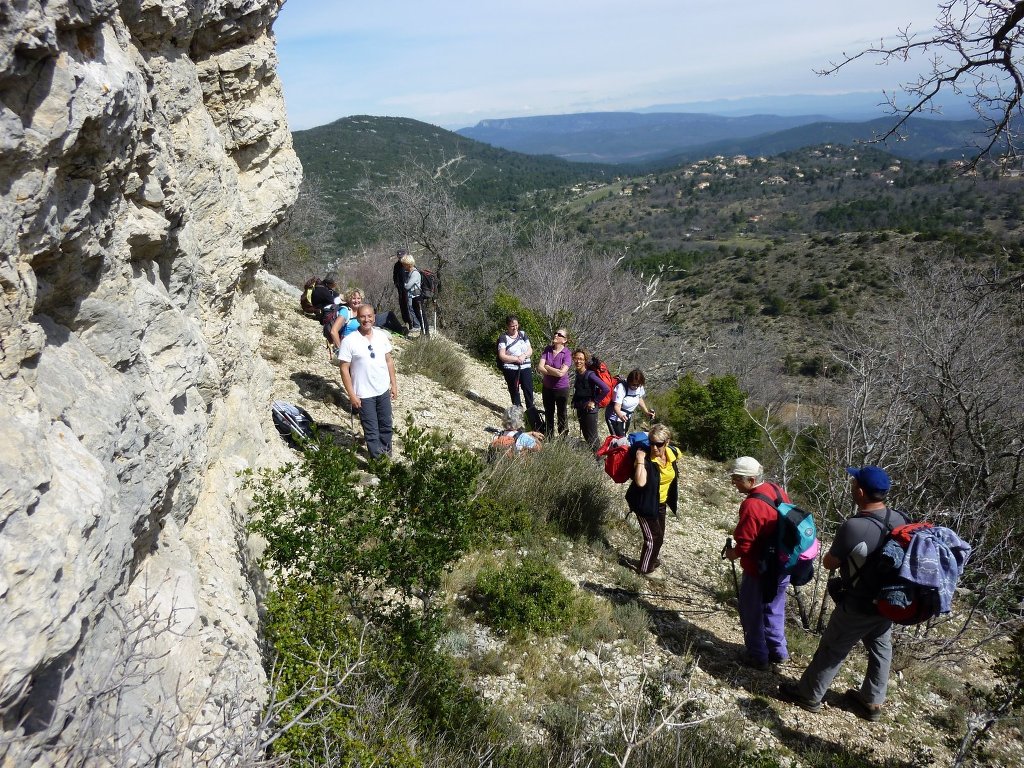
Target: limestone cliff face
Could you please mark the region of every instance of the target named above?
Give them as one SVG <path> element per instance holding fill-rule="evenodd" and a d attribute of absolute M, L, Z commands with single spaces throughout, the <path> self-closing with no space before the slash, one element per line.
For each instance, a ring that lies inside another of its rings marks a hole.
<path fill-rule="evenodd" d="M 230 763 L 235 742 L 264 695 L 256 628 L 255 577 L 248 557 L 238 470 L 270 462 L 280 447 L 262 434 L 270 375 L 255 352 L 258 331 L 251 289 L 267 233 L 294 199 L 301 172 L 288 133 L 270 28 L 282 0 L 77 0 L 73 2 L 0 2 L 0 409 L 0 713 L 0 765 L 68 764 L 72 757 L 125 759 L 143 765 L 162 753 L 161 765 Z"/>

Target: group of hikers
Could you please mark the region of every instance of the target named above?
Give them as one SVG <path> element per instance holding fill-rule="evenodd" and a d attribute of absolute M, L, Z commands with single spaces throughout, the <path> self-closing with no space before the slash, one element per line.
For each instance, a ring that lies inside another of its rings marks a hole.
<path fill-rule="evenodd" d="M 629 434 L 632 416 L 638 409 L 654 423 L 656 412 L 647 406 L 644 373 L 636 368 L 623 378 L 612 377 L 605 366 L 584 348 L 570 349 L 567 329 L 557 328 L 538 359 L 544 417 L 535 406 L 532 364 L 534 349 L 517 316 L 510 315 L 497 342 L 497 359 L 513 405 L 504 411 L 501 430 L 491 445 L 492 455 L 509 455 L 540 450 L 545 438 L 568 433 L 567 408 L 571 401 L 586 447 L 598 453 L 598 418 L 602 407 L 610 439 L 628 447 L 629 473 L 625 501 L 637 520 L 643 538 L 635 571 L 649 577 L 659 568 L 668 509 L 677 515 L 680 451 L 671 444 L 671 430 L 657 421 L 645 432 Z M 892 619 L 878 612 L 870 585 L 877 583 L 878 554 L 899 527 L 910 528 L 908 515 L 885 504 L 892 483 L 886 471 L 878 466 L 847 467 L 855 513 L 843 522 L 820 564 L 827 570 L 840 572 L 828 585 L 836 605 L 811 661 L 796 683 L 781 682 L 777 696 L 810 712 L 820 712 L 826 693 L 855 644 L 862 643 L 867 651 L 867 670 L 861 685 L 844 693 L 847 708 L 868 721 L 878 721 L 886 695 L 892 655 Z M 744 496 L 735 528 L 722 556 L 741 565 L 742 579 L 737 586 L 739 615 L 744 638 L 743 664 L 763 672 L 789 659 L 785 630 L 785 604 L 792 571 L 780 567 L 775 553 L 781 536 L 784 506 L 792 506 L 785 487 L 766 481 L 761 463 L 744 455 L 731 462 L 729 474 L 733 486 Z M 389 456 L 392 450 L 392 401 L 399 396 L 389 331 L 406 335 L 410 332 L 391 312 L 376 313 L 357 288 L 340 295 L 330 275 L 308 293 L 309 302 L 319 312 L 353 410 L 359 414 L 370 458 Z M 416 264 L 405 250 L 398 250 L 394 278 L 405 323 L 428 334 L 418 279 L 408 277 Z M 941 543 L 951 553 L 938 580 L 938 598 L 947 613 L 957 579 L 971 550 L 951 532 Z M 813 549 L 803 552 L 813 562 L 819 551 L 816 537 Z"/>

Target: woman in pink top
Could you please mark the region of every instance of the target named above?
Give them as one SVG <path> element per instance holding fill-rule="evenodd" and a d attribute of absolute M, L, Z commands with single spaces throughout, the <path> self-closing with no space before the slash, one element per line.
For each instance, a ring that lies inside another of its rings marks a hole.
<path fill-rule="evenodd" d="M 567 330 L 560 327 L 554 331 L 551 343 L 543 350 L 537 370 L 543 375 L 542 384 L 542 398 L 545 414 L 546 434 L 550 437 L 555 433 L 555 415 L 557 410 L 558 434 L 566 434 L 568 430 L 567 407 L 570 383 L 568 375 L 572 362 L 572 352 L 567 346 Z"/>

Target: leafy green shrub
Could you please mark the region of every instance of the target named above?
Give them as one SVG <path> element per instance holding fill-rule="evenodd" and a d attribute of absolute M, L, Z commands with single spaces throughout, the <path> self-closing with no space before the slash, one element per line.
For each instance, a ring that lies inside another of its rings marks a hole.
<path fill-rule="evenodd" d="M 499 569 L 489 568 L 482 570 L 477 579 L 476 597 L 482 603 L 484 621 L 497 630 L 507 633 L 528 631 L 548 635 L 567 630 L 575 621 L 588 619 L 593 608 L 576 593 L 575 586 L 565 578 L 553 564 L 537 556 L 529 556 L 520 563 Z"/>
<path fill-rule="evenodd" d="M 306 450 L 301 461 L 275 470 L 265 470 L 248 482 L 253 491 L 251 530 L 262 535 L 268 544 L 261 564 L 282 574 L 283 584 L 308 583 L 336 588 L 362 617 L 392 622 L 415 635 L 432 623 L 431 602 L 443 575 L 466 550 L 473 536 L 472 498 L 481 468 L 480 460 L 444 436 L 413 426 L 411 418 L 399 433 L 406 454 L 403 459 L 371 461 L 369 470 L 377 479 L 377 484 L 360 484 L 353 452 L 326 439 Z M 414 598 L 424 603 L 422 617 L 413 613 Z"/>
<path fill-rule="evenodd" d="M 744 409 L 745 396 L 734 376 L 711 377 L 706 385 L 702 384 L 691 374 L 687 374 L 663 399 L 667 412 L 660 414 L 672 429 L 678 444 L 686 450 L 716 460 L 723 461 L 737 456 L 756 452 L 759 444 L 758 428 Z"/>
<path fill-rule="evenodd" d="M 414 647 L 395 641 L 385 628 L 357 624 L 330 587 L 296 583 L 268 596 L 265 626 L 267 642 L 273 654 L 274 708 L 273 728 L 281 728 L 298 718 L 298 725 L 285 730 L 271 748 L 276 756 L 288 755 L 288 765 L 305 766 L 335 765 L 349 767 L 376 765 L 415 768 L 430 765 L 440 768 L 461 768 L 483 749 L 494 749 L 498 755 L 516 747 L 514 726 L 498 711 L 490 708 L 467 686 L 451 661 L 428 644 Z"/>
<path fill-rule="evenodd" d="M 485 476 L 482 494 L 500 515 L 503 509 L 523 511 L 524 504 L 533 513 L 534 525 L 524 530 L 529 532 L 550 523 L 570 537 L 596 538 L 600 536 L 602 523 L 622 505 L 622 498 L 605 479 L 603 471 L 594 461 L 590 453 L 576 450 L 566 441 L 554 440 L 545 444 L 542 450 L 529 456 L 528 461 L 516 460 L 496 463 Z"/>
<path fill-rule="evenodd" d="M 423 764 L 414 754 L 415 739 L 409 738 L 416 730 L 393 682 L 388 680 L 386 665 L 379 659 L 367 675 L 348 676 L 345 670 L 365 665 L 367 649 L 363 647 L 358 626 L 351 619 L 330 588 L 312 585 L 293 585 L 268 595 L 265 634 L 274 655 L 272 674 L 276 707 L 275 727 L 282 727 L 298 718 L 303 725 L 289 728 L 273 743 L 273 754 L 304 757 L 290 764 L 327 765 L 329 756 L 339 760 L 336 765 L 360 765 L 369 757 L 394 766 L 417 766 Z M 404 728 L 395 726 L 395 720 L 404 720 Z"/>
<path fill-rule="evenodd" d="M 403 372 L 421 374 L 460 394 L 466 389 L 467 376 L 465 362 L 455 350 L 451 343 L 436 337 L 420 339 L 416 344 L 410 344 L 402 351 L 401 362 Z"/>

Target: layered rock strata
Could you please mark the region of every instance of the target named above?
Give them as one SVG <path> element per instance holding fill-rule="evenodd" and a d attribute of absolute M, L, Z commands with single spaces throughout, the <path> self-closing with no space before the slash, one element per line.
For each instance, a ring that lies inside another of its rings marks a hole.
<path fill-rule="evenodd" d="M 247 554 L 240 470 L 274 461 L 279 447 L 262 433 L 270 375 L 255 352 L 259 322 L 251 288 L 267 234 L 296 196 L 300 174 L 287 127 L 271 28 L 282 3 L 277 0 L 77 0 L 73 2 L 0 2 L 0 408 L 0 713 L 0 764 L 233 764 L 244 760 L 265 692 L 257 633 L 256 574 Z"/>

